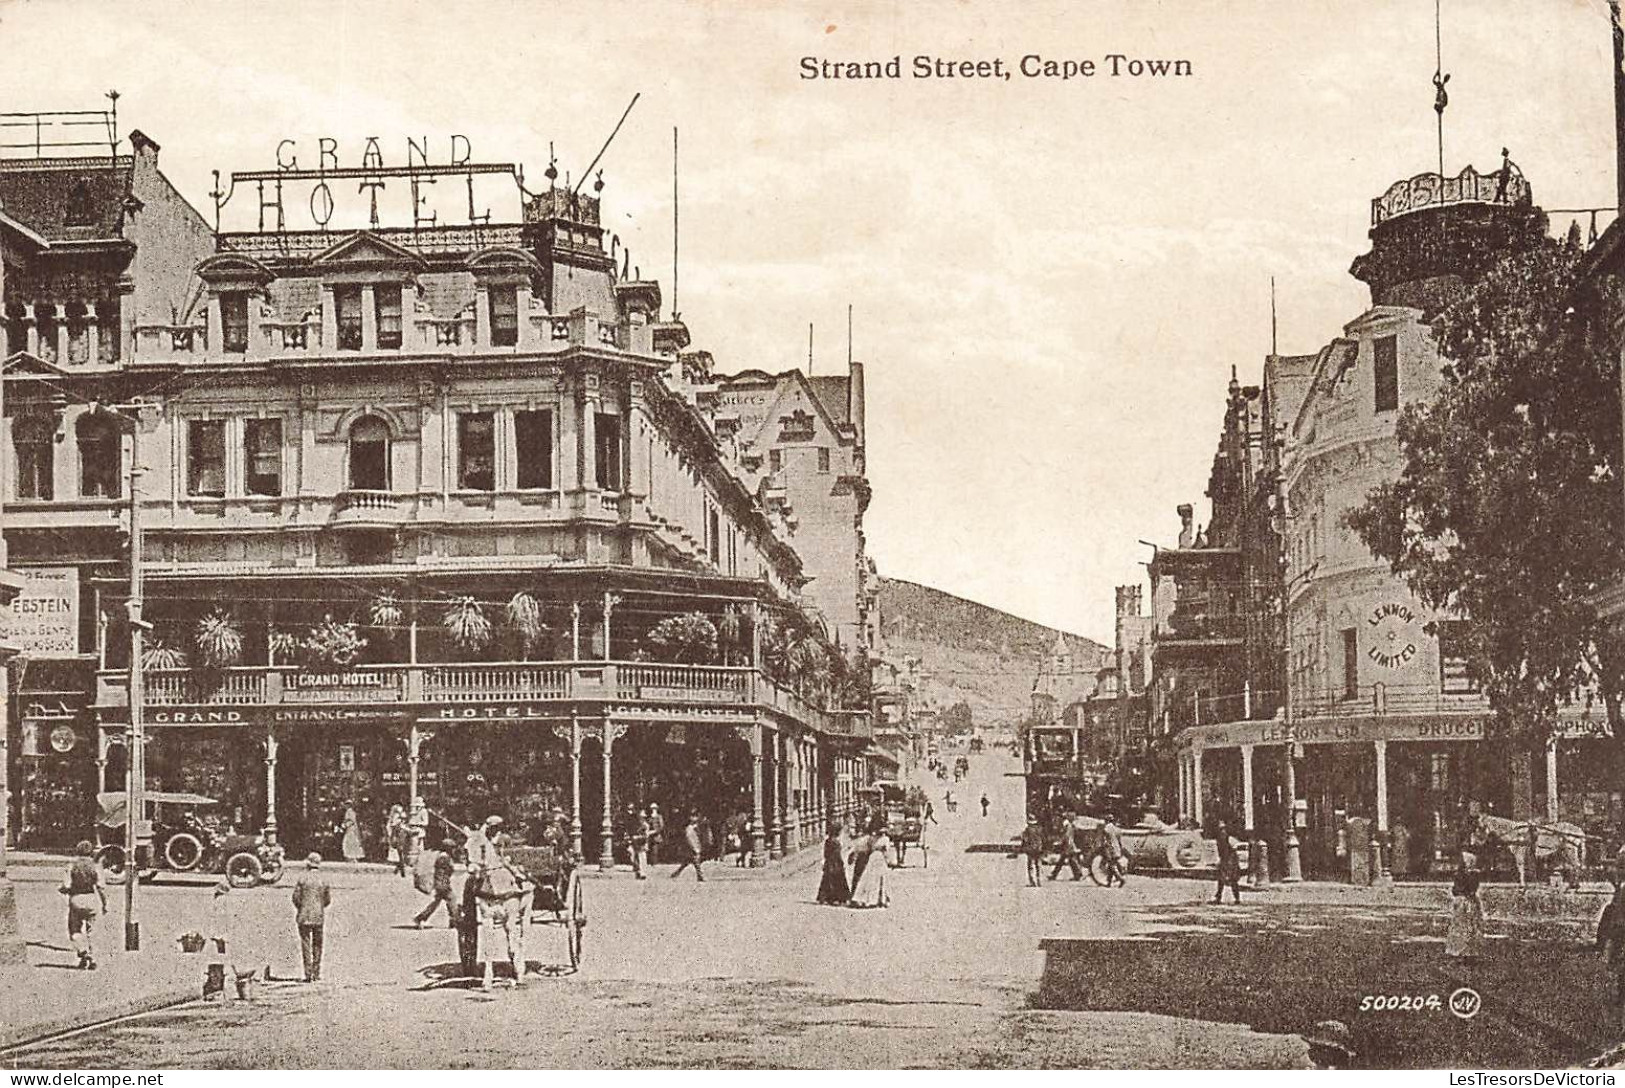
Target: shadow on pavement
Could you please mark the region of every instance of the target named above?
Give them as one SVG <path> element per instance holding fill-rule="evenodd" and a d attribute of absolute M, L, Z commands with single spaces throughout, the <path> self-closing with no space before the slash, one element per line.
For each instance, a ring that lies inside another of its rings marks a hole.
<path fill-rule="evenodd" d="M 1352 1030 L 1356 1068 L 1558 1068 L 1585 1059 L 1616 1041 L 1605 969 L 1568 928 L 1531 928 L 1490 941 L 1487 957 L 1470 965 L 1443 956 L 1444 919 L 1435 912 L 1324 905 L 1195 907 L 1183 904 L 1140 911 L 1152 932 L 1135 940 L 1044 940 L 1045 967 L 1029 1006 L 1045 1010 L 1140 1011 L 1204 1021 L 1242 1023 L 1262 1032 L 1304 1034 L 1321 1020 L 1341 1020 Z M 1448 1011 L 1450 994 L 1469 985 L 1482 996 L 1482 1009 L 1469 1020 Z M 1420 1011 L 1362 1009 L 1363 998 L 1422 997 Z"/>

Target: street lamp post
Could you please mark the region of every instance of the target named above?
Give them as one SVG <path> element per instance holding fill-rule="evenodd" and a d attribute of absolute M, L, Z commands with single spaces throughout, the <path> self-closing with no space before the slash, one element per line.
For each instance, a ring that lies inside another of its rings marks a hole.
<path fill-rule="evenodd" d="M 140 929 L 136 914 L 136 888 L 139 881 L 139 849 L 142 839 L 150 836 L 144 820 L 145 810 L 144 668 L 142 661 L 147 624 L 143 617 L 143 543 L 139 492 L 140 478 L 138 424 L 129 428 L 129 597 L 126 605 L 130 629 L 130 656 L 128 672 L 128 729 L 126 735 L 126 768 L 127 774 L 125 848 L 125 951 L 138 951 L 140 947 Z"/>

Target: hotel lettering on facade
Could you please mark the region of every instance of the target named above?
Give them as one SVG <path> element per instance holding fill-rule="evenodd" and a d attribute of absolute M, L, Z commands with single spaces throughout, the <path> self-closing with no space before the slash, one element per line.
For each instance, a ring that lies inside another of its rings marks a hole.
<path fill-rule="evenodd" d="M 601 224 L 601 186 L 527 190 L 507 164 L 455 163 L 360 178 L 374 202 L 367 227 L 338 229 L 328 178 L 287 166 L 231 178 L 258 229 L 212 229 L 157 172 L 157 145 L 132 132 L 132 156 L 0 162 L 6 266 L 5 535 L 27 594 L 72 588 L 72 647 L 34 645 L 16 701 L 23 735 L 17 822 L 23 839 L 56 846 L 88 833 L 96 790 L 124 788 L 128 712 L 127 537 L 132 445 L 138 478 L 150 652 L 144 657 L 148 786 L 213 796 L 226 823 L 274 829 L 294 849 L 336 850 L 346 809 L 356 809 L 370 856 L 379 856 L 386 809 L 414 798 L 463 823 L 497 811 L 522 828 L 558 809 L 572 816 L 581 850 L 607 863 L 627 806 L 659 802 L 670 822 L 696 813 L 714 833 L 743 815 L 760 860 L 821 838 L 826 818 L 853 806 L 871 733 L 867 707 L 845 707 L 829 672 L 868 666 L 869 565 L 862 551 L 862 380 L 825 383 L 817 430 L 829 448 L 791 455 L 746 449 L 736 422 L 718 424 L 711 356 L 687 350 L 690 335 Z M 781 495 L 805 471 L 855 498 L 830 511 L 788 508 Z M 460 226 L 432 221 L 418 192 L 437 177 L 470 194 Z M 797 548 L 803 534 L 816 538 L 821 565 L 845 542 L 844 578 L 822 596 Z M 404 226 L 389 226 L 384 194 L 413 200 Z M 290 228 L 308 200 L 316 229 Z"/>
<path fill-rule="evenodd" d="M 1273 873 L 1282 872 L 1287 817 L 1296 823 L 1305 872 L 1360 881 L 1450 867 L 1480 814 L 1571 820 L 1598 837 L 1618 841 L 1625 814 L 1603 708 L 1580 692 L 1562 712 L 1563 737 L 1546 747 L 1503 738 L 1462 652 L 1462 618 L 1428 610 L 1343 521 L 1374 487 L 1397 477 L 1404 461 L 1395 428 L 1403 405 L 1431 400 L 1440 387 L 1442 362 L 1428 322 L 1498 260 L 1544 236 L 1549 224 L 1516 166 L 1485 174 L 1427 175 L 1400 182 L 1372 203 L 1371 251 L 1355 261 L 1351 272 L 1371 288 L 1372 306 L 1314 355 L 1267 357 L 1260 387 L 1231 382 L 1225 425 L 1210 481 L 1212 524 L 1192 534 L 1188 511 L 1180 547 L 1160 550 L 1153 562 L 1153 733 L 1160 756 L 1163 808 L 1206 826 L 1221 817 L 1269 846 Z"/>

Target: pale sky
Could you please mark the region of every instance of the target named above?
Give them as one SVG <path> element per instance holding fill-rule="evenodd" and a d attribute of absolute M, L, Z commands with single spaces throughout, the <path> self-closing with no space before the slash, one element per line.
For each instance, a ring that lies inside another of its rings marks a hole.
<path fill-rule="evenodd" d="M 681 309 L 695 340 L 727 371 L 804 365 L 808 322 L 816 323 L 815 374 L 844 367 L 847 303 L 856 306 L 854 354 L 868 364 L 870 548 L 883 574 L 910 579 L 1109 642 L 1114 585 L 1143 578 L 1144 540 L 1172 543 L 1177 503 L 1203 499 L 1231 366 L 1255 384 L 1270 343 L 1268 277 L 1277 277 L 1282 352 L 1313 352 L 1365 307 L 1368 295 L 1346 268 L 1367 246 L 1370 201 L 1394 181 L 1436 165 L 1432 0 L 1247 0 L 865 3 L 230 2 L 96 4 L 80 0 L 0 0 L 4 110 L 95 109 L 117 87 L 123 129 L 140 128 L 162 145 L 161 168 L 200 209 L 209 210 L 210 171 L 272 169 L 278 140 L 298 139 L 302 167 L 323 135 L 337 139 L 343 166 L 357 165 L 366 136 L 378 135 L 387 164 L 402 162 L 407 136 L 428 136 L 437 158 L 453 132 L 468 136 L 475 161 L 518 161 L 538 189 L 552 140 L 562 168 L 579 177 L 635 91 L 642 97 L 604 161 L 606 219 L 649 279 L 671 276 L 671 127 L 682 129 Z M 1447 171 L 1496 168 L 1505 144 L 1547 209 L 1614 203 L 1609 27 L 1605 0 L 1443 0 Z M 1106 55 L 1190 60 L 1193 77 L 829 82 L 799 79 L 801 56 L 909 62 L 917 54 L 1018 63 L 1024 54 L 1104 62 Z M 240 192 L 230 211 L 252 215 L 251 195 Z M 307 225 L 290 197 L 290 229 Z"/>

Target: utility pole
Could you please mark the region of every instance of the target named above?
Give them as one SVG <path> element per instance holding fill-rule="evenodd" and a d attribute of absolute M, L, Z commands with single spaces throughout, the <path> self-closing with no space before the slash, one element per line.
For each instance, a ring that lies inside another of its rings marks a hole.
<path fill-rule="evenodd" d="M 130 629 L 130 656 L 128 672 L 128 729 L 126 733 L 126 768 L 127 772 L 125 850 L 125 951 L 140 951 L 140 929 L 136 914 L 136 889 L 139 882 L 139 848 L 143 839 L 150 841 L 150 831 L 145 820 L 144 670 L 142 661 L 147 624 L 143 618 L 143 541 L 140 506 L 139 421 L 131 421 L 129 428 L 129 571 L 130 593 L 126 605 Z"/>
<path fill-rule="evenodd" d="M 19 926 L 14 889 L 7 874 L 7 855 L 10 832 L 9 746 L 10 728 L 9 662 L 17 650 L 6 643 L 4 632 L 0 630 L 0 965 L 26 962 L 26 945 Z M 4 533 L 0 530 L 0 610 L 9 615 L 10 604 L 22 588 L 21 580 L 7 570 L 7 551 Z M 8 486 L 5 458 L 0 457 L 0 525 L 4 524 L 3 503 Z M 0 236 L 0 302 L 5 298 L 3 264 L 4 238 Z M 0 372 L 0 423 L 4 418 L 4 375 Z"/>

